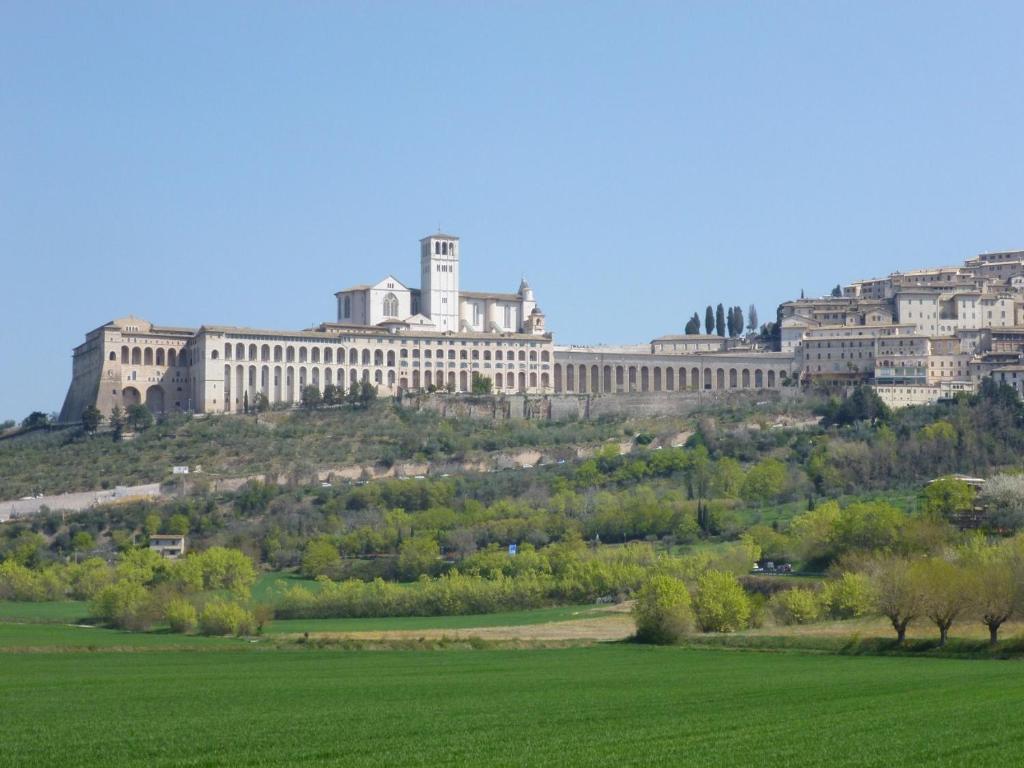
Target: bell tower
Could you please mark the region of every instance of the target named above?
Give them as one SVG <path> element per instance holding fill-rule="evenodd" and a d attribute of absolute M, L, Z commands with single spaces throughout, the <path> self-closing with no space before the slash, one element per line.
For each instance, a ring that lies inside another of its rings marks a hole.
<path fill-rule="evenodd" d="M 459 237 L 438 233 L 421 239 L 421 287 L 420 312 L 431 319 L 439 331 L 458 331 L 460 311 L 459 302 Z"/>

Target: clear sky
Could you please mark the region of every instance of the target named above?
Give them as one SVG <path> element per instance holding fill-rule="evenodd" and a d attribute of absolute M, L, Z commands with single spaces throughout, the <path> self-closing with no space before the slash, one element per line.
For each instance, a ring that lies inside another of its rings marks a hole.
<path fill-rule="evenodd" d="M 835 283 L 921 266 L 955 263 L 980 251 L 1024 247 L 1024 5 L 1019 2 L 506 3 L 5 2 L 0 15 L 0 419 L 59 409 L 71 374 L 71 351 L 90 329 L 126 313 L 181 327 L 212 323 L 298 329 L 334 317 L 333 291 L 392 274 L 418 285 L 418 239 L 439 227 L 461 236 L 464 289 L 514 291 L 525 273 L 559 342 L 641 342 L 682 328 L 688 315 L 709 303 L 756 304 L 763 322 L 785 298 L 826 293 Z"/>

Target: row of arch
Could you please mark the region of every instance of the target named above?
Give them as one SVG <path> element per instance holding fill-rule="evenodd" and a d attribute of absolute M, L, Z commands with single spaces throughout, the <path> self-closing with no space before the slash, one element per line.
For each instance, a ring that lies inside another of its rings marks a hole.
<path fill-rule="evenodd" d="M 678 367 L 662 366 L 561 364 L 554 364 L 554 392 L 600 393 L 738 389 L 773 389 L 781 386 L 785 371 L 743 368 Z"/>
<path fill-rule="evenodd" d="M 165 412 L 166 408 L 166 399 L 164 389 L 159 385 L 153 385 L 147 388 L 145 395 L 145 404 L 150 411 L 155 414 L 161 414 Z M 126 408 L 143 403 L 143 397 L 139 390 L 133 386 L 123 387 L 122 394 L 123 407 Z"/>
<path fill-rule="evenodd" d="M 263 362 L 346 364 L 359 365 L 395 366 L 397 360 L 421 359 L 421 349 L 402 347 L 396 356 L 395 350 L 346 349 L 340 348 L 301 347 L 276 345 L 237 344 L 225 343 L 223 350 L 224 360 Z M 546 350 L 497 350 L 461 349 L 457 353 L 455 349 L 437 349 L 423 348 L 422 358 L 473 360 L 502 360 L 528 362 L 550 362 L 550 352 Z M 212 350 L 212 359 L 218 359 L 220 350 Z"/>
<path fill-rule="evenodd" d="M 332 385 L 344 389 L 356 382 L 369 382 L 392 391 L 403 389 L 449 388 L 460 393 L 470 391 L 472 381 L 470 371 L 413 371 L 399 375 L 395 370 L 293 366 L 267 365 L 229 365 L 224 365 L 224 411 L 241 411 L 247 403 L 253 405 L 258 394 L 264 395 L 270 404 L 285 403 L 296 404 L 301 401 L 302 391 L 309 386 L 315 386 L 322 394 L 325 387 Z M 549 372 L 494 373 L 492 381 L 496 390 L 523 392 L 551 386 Z"/>
<path fill-rule="evenodd" d="M 174 348 L 165 349 L 161 347 L 154 348 L 150 347 L 129 347 L 125 345 L 120 348 L 120 360 L 121 364 L 144 365 L 150 366 L 154 365 L 174 367 L 179 363 L 178 351 Z M 113 349 L 108 356 L 109 361 L 114 362 L 119 358 Z M 184 364 L 184 354 L 180 360 Z"/>

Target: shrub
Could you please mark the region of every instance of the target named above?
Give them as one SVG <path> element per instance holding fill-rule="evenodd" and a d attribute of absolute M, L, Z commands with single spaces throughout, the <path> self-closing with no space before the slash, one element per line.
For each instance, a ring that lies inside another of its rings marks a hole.
<path fill-rule="evenodd" d="M 721 571 L 710 570 L 699 576 L 695 608 L 696 617 L 702 630 L 706 632 L 730 632 L 745 628 L 749 619 L 751 610 L 750 601 L 734 574 Z"/>
<path fill-rule="evenodd" d="M 770 609 L 776 620 L 786 625 L 813 623 L 821 618 L 822 607 L 818 594 L 808 589 L 795 588 L 776 593 L 770 600 Z"/>
<path fill-rule="evenodd" d="M 145 587 L 134 581 L 127 580 L 108 585 L 99 591 L 89 607 L 92 616 L 117 628 L 136 630 L 148 629 L 153 620 L 150 597 Z"/>
<path fill-rule="evenodd" d="M 831 617 L 841 619 L 858 618 L 872 613 L 874 604 L 873 592 L 869 578 L 864 574 L 852 572 L 845 572 L 837 579 L 826 583 L 822 595 L 822 603 L 825 609 Z"/>
<path fill-rule="evenodd" d="M 41 601 L 45 599 L 45 592 L 40 574 L 12 560 L 8 560 L 0 563 L 0 599 L 19 601 Z"/>
<path fill-rule="evenodd" d="M 197 610 L 188 600 L 179 597 L 171 599 L 165 608 L 165 617 L 169 624 L 172 632 L 181 633 L 189 633 L 195 630 L 198 622 Z"/>
<path fill-rule="evenodd" d="M 692 626 L 693 618 L 690 595 L 683 582 L 668 576 L 653 576 L 637 592 L 633 608 L 633 614 L 637 627 L 636 638 L 643 642 L 662 644 L 670 644 L 678 641 Z"/>
<path fill-rule="evenodd" d="M 252 613 L 242 605 L 221 599 L 214 599 L 206 605 L 199 618 L 199 624 L 200 632 L 205 635 L 232 635 L 239 636 L 253 633 L 255 629 L 255 619 Z"/>

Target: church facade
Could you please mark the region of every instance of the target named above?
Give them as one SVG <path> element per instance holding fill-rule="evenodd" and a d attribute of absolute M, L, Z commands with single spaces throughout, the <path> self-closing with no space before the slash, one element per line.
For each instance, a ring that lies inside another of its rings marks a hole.
<path fill-rule="evenodd" d="M 524 278 L 515 293 L 462 291 L 459 278 L 461 244 L 458 237 L 439 233 L 420 240 L 420 287 L 412 288 L 390 275 L 373 284 L 356 285 L 336 292 L 336 319 L 304 330 L 280 330 L 214 325 L 186 328 L 163 326 L 132 316 L 111 321 L 87 333 L 85 341 L 74 349 L 72 379 L 59 417 L 62 422 L 77 422 L 86 406 L 95 405 L 107 417 L 113 408 L 145 403 L 153 412 L 241 413 L 261 400 L 270 405 L 298 404 L 306 387 L 347 389 L 355 382 L 370 382 L 384 395 L 439 389 L 457 392 L 471 392 L 475 376 L 490 380 L 493 392 L 535 394 L 780 388 L 794 370 L 794 354 L 724 352 L 723 342 L 704 337 L 690 342 L 667 336 L 646 345 L 624 348 L 556 347 L 532 288 Z"/>

